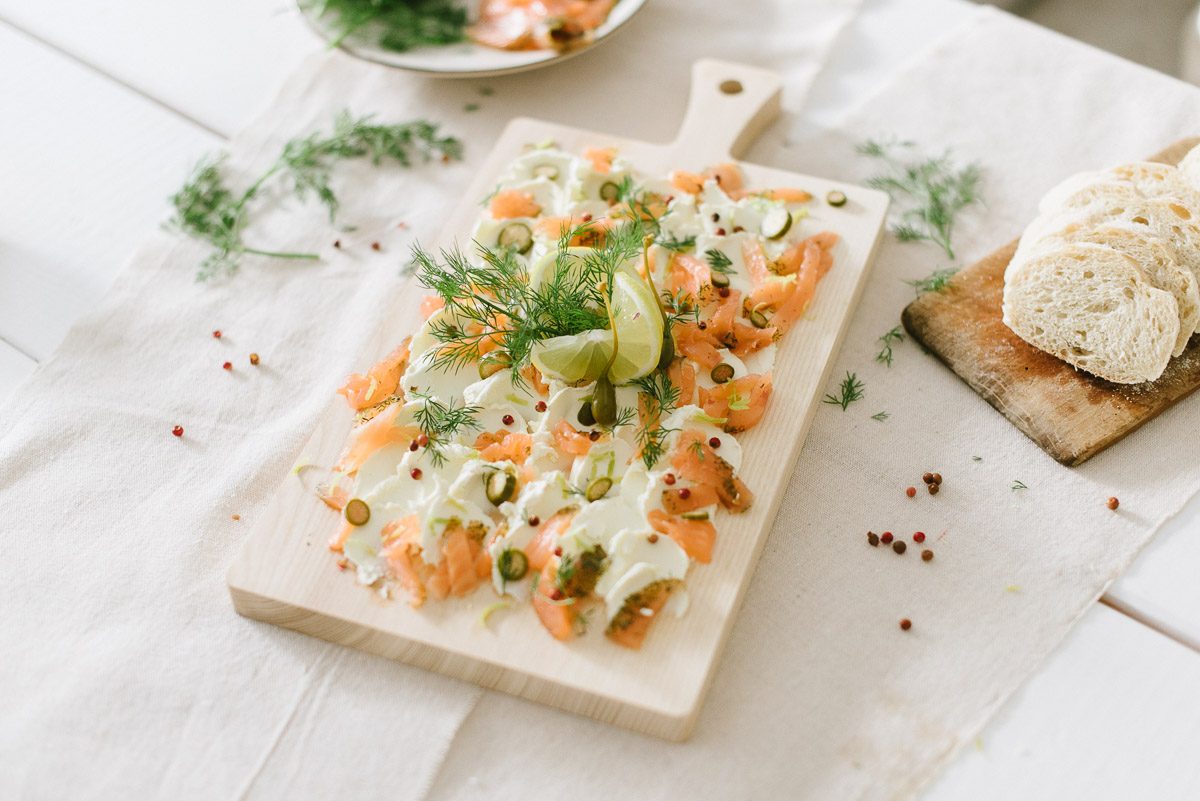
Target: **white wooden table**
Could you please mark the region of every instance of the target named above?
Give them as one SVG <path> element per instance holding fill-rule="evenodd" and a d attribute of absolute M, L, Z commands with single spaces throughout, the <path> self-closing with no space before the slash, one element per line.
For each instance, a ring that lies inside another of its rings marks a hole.
<path fill-rule="evenodd" d="M 286 0 L 121 0 L 111 3 L 80 3 L 69 0 L 0 0 L 0 316 L 0 399 L 5 398 L 52 352 L 68 329 L 104 293 L 138 241 L 165 217 L 165 201 L 198 155 L 213 150 L 263 106 L 300 59 L 320 48 Z M 1168 525 L 1125 577 L 1115 584 L 1052 658 L 927 795 L 928 799 L 1165 799 L 1200 798 L 1200 520 L 1200 502 L 1194 502 Z M 866 0 L 863 13 L 843 36 L 808 101 L 807 112 L 820 122 L 866 96 L 899 65 L 959 23 L 972 8 L 959 0 Z"/>

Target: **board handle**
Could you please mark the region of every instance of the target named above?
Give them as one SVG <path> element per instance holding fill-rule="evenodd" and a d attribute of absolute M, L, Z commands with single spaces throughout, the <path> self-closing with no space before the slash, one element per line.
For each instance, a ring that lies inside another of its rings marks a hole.
<path fill-rule="evenodd" d="M 710 59 L 703 59 L 694 63 L 688 106 L 673 148 L 676 152 L 699 161 L 692 168 L 738 156 L 780 115 L 782 79 L 777 73 L 741 64 Z"/>

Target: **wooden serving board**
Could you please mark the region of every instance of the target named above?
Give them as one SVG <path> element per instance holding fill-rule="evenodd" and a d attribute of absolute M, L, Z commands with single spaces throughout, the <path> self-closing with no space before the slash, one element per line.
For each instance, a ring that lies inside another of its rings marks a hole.
<path fill-rule="evenodd" d="M 1016 250 L 1018 238 L 955 275 L 944 291 L 925 293 L 905 308 L 901 319 L 907 331 L 1048 454 L 1064 465 L 1077 467 L 1200 387 L 1200 337 L 1194 337 L 1185 353 L 1172 360 L 1158 380 L 1136 385 L 1115 384 L 1080 371 L 1018 338 L 1003 322 L 1001 308 L 1004 272 Z M 1200 138 L 1179 141 L 1149 160 L 1176 165 Z"/>
<path fill-rule="evenodd" d="M 863 286 L 887 210 L 888 198 L 877 191 L 745 164 L 750 187 L 799 186 L 821 199 L 836 188 L 850 199 L 839 210 L 814 200 L 804 231 L 835 230 L 843 237 L 835 252 L 835 266 L 819 285 L 813 305 L 780 346 L 768 414 L 756 429 L 741 438 L 746 453 L 740 474 L 757 495 L 755 507 L 743 515 L 717 514 L 718 540 L 712 564 L 694 566 L 688 578 L 690 606 L 683 618 L 660 618 L 640 652 L 616 647 L 597 631 L 567 644 L 551 639 L 525 604 L 494 614 L 485 628 L 479 621 L 481 610 L 496 599 L 488 588 L 468 598 L 433 602 L 416 611 L 402 599 L 387 601 L 339 571 L 325 545 L 339 519 L 294 477 L 285 478 L 269 507 L 264 510 L 227 577 L 235 607 L 241 614 L 665 738 L 684 739 L 691 730 L 733 618 L 772 524 L 852 310 Z M 648 144 L 528 119 L 510 122 L 468 193 L 449 220 L 443 245 L 467 236 L 480 210 L 478 202 L 494 185 L 497 174 L 529 143 L 553 140 L 576 154 L 587 146 L 616 146 L 642 173 L 662 175 L 675 168 L 695 170 L 730 159 L 778 115 L 781 83 L 776 74 L 740 65 L 703 60 L 694 66 L 691 98 L 678 139 L 670 144 Z M 342 447 L 353 418 L 339 397 L 334 399 L 303 455 L 315 464 L 332 465 Z M 358 368 L 390 349 L 421 322 L 416 309 L 422 292 L 412 291 L 396 324 L 381 332 Z"/>

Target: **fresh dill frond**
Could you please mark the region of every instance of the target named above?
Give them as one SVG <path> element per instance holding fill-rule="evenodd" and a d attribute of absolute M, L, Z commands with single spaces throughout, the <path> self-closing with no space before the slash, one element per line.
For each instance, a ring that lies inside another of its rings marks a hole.
<path fill-rule="evenodd" d="M 881 411 L 872 416 L 871 419 L 880 422 L 886 421 L 891 415 L 886 411 Z"/>
<path fill-rule="evenodd" d="M 466 37 L 467 13 L 463 5 L 452 0 L 304 0 L 302 8 L 319 19 L 329 15 L 334 36 L 329 47 L 339 46 L 347 37 L 360 31 L 370 34 L 373 40 L 382 48 L 398 52 L 405 52 L 417 47 L 443 45 L 464 41 Z"/>
<path fill-rule="evenodd" d="M 581 256 L 569 243 L 597 233 L 590 222 L 563 231 L 559 241 L 553 275 L 534 286 L 530 282 L 527 268 L 511 249 L 487 248 L 476 242 L 477 260 L 470 259 L 457 249 L 444 250 L 436 257 L 415 245 L 413 259 L 417 281 L 443 299 L 446 312 L 431 324 L 430 333 L 440 344 L 434 358 L 434 366 L 452 372 L 481 360 L 485 344 L 499 343 L 498 349 L 511 366 L 514 384 L 524 383 L 520 370 L 528 363 L 536 342 L 560 336 L 570 336 L 610 326 L 606 309 L 617 268 L 640 254 L 642 229 L 636 220 L 606 232 L 601 243 Z"/>
<path fill-rule="evenodd" d="M 200 265 L 197 280 L 235 273 L 244 254 L 283 259 L 318 260 L 316 253 L 265 250 L 245 243 L 243 236 L 249 221 L 249 205 L 271 179 L 286 181 L 287 189 L 301 199 L 314 195 L 326 208 L 332 223 L 340 204 L 331 184 L 332 169 L 339 160 L 367 157 L 376 165 L 388 158 L 409 167 L 417 157 L 427 161 L 438 154 L 445 160 L 461 158 L 461 143 L 453 137 L 439 135 L 437 125 L 422 120 L 394 125 L 379 125 L 368 116 L 356 118 L 343 110 L 335 119 L 332 135 L 315 133 L 287 142 L 275 162 L 242 192 L 236 193 L 227 186 L 221 173 L 223 157 L 206 157 L 199 162 L 184 185 L 170 200 L 174 211 L 166 226 L 209 244 L 212 250 Z"/>
<path fill-rule="evenodd" d="M 699 439 L 689 442 L 689 448 L 695 456 L 696 455 L 699 461 L 704 461 L 706 457 L 703 444 Z"/>
<path fill-rule="evenodd" d="M 705 251 L 706 260 L 711 270 L 717 273 L 726 275 L 734 273 L 732 260 L 723 252 L 714 248 L 711 248 Z"/>
<path fill-rule="evenodd" d="M 1010 488 L 1014 492 L 1016 491 L 1028 489 L 1028 486 L 1019 480 L 1014 480 Z"/>
<path fill-rule="evenodd" d="M 663 289 L 660 294 L 666 330 L 671 330 L 677 325 L 699 321 L 700 307 L 692 303 L 693 299 L 691 295 L 683 290 L 677 290 L 673 293 Z"/>
<path fill-rule="evenodd" d="M 918 296 L 927 292 L 941 292 L 947 287 L 953 277 L 957 272 L 957 268 L 942 268 L 921 279 L 905 281 L 908 285 L 913 286 Z"/>
<path fill-rule="evenodd" d="M 878 340 L 882 345 L 881 349 L 875 358 L 876 362 L 883 363 L 890 367 L 893 365 L 893 344 L 899 343 L 905 341 L 905 335 L 900 326 L 896 326 L 878 338 Z"/>
<path fill-rule="evenodd" d="M 673 252 L 686 252 L 692 250 L 695 246 L 697 237 L 694 235 L 690 235 L 681 239 L 671 235 L 664 235 L 660 234 L 655 240 L 655 244 Z"/>
<path fill-rule="evenodd" d="M 637 432 L 637 440 L 643 461 L 649 470 L 665 455 L 666 440 L 676 429 L 665 428 L 663 420 L 677 408 L 680 398 L 680 390 L 670 380 L 664 371 L 657 370 L 632 382 L 638 389 L 642 400 L 643 416 Z"/>
<path fill-rule="evenodd" d="M 479 429 L 478 415 L 481 409 L 475 406 L 469 406 L 464 403 L 456 404 L 456 399 L 451 399 L 447 404 L 425 393 L 413 393 L 413 397 L 422 401 L 421 407 L 414 413 L 414 418 L 420 429 L 428 438 L 426 449 L 434 465 L 439 468 L 446 462 L 442 448 L 449 440 L 460 433 Z"/>
<path fill-rule="evenodd" d="M 892 230 L 901 241 L 929 241 L 940 247 L 951 260 L 955 258 L 952 241 L 955 227 L 960 212 L 979 201 L 979 186 L 983 175 L 978 164 L 958 165 L 948 151 L 932 157 L 919 153 L 912 142 L 875 140 L 869 139 L 857 146 L 857 151 L 864 156 L 880 160 L 887 171 L 868 180 L 868 185 L 886 192 L 901 206 L 899 217 Z"/>
<path fill-rule="evenodd" d="M 847 372 L 841 383 L 838 395 L 826 394 L 822 403 L 839 406 L 844 412 L 850 404 L 861 399 L 864 395 L 865 386 L 854 373 Z"/>
<path fill-rule="evenodd" d="M 607 428 L 615 429 L 632 424 L 637 417 L 637 413 L 635 409 L 631 407 L 624 407 L 618 413 L 616 420 Z"/>

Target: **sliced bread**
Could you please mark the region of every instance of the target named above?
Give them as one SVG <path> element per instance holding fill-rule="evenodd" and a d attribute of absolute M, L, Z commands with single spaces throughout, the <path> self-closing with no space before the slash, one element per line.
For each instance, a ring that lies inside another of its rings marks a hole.
<path fill-rule="evenodd" d="M 1180 179 L 1187 184 L 1193 191 L 1200 192 L 1200 145 L 1192 149 L 1181 161 L 1178 165 L 1177 169 Z"/>
<path fill-rule="evenodd" d="M 1006 277 L 1003 302 L 1004 322 L 1024 340 L 1082 370 L 1115 383 L 1134 384 L 1158 379 L 1167 365 L 1178 335 L 1179 316 L 1176 302 L 1169 292 L 1154 288 L 1135 259 L 1108 246 L 1085 243 L 1072 243 L 1033 254 Z"/>
<path fill-rule="evenodd" d="M 1173 356 L 1181 355 L 1200 322 L 1200 284 L 1191 270 L 1179 264 L 1175 254 L 1176 250 L 1147 226 L 1119 220 L 1094 224 L 1090 221 L 1070 222 L 1040 238 L 1032 248 L 1033 254 L 1055 249 L 1070 243 L 1087 243 L 1107 246 L 1134 258 L 1153 287 L 1169 292 L 1175 300 L 1178 308 L 1179 329 L 1172 351 Z"/>

